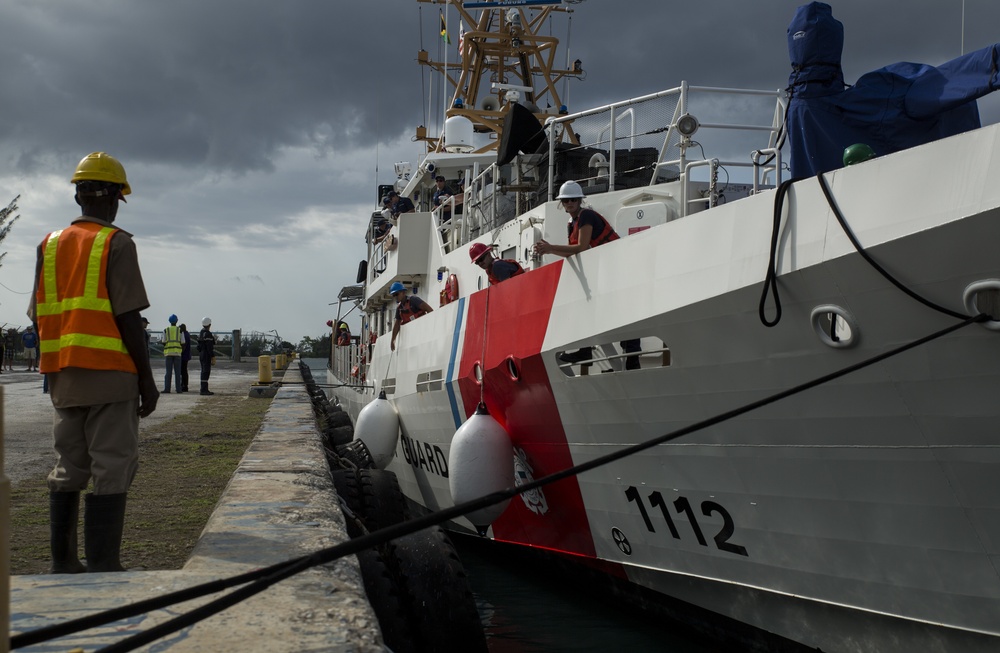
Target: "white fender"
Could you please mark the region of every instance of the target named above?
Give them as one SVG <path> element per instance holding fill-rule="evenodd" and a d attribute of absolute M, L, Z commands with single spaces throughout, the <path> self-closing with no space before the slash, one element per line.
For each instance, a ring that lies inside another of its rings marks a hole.
<path fill-rule="evenodd" d="M 454 504 L 460 504 L 511 487 L 514 481 L 513 450 L 510 438 L 504 429 L 488 412 L 484 404 L 480 403 L 476 411 L 456 432 L 452 440 L 449 455 L 449 485 Z M 481 534 L 503 513 L 509 503 L 509 499 L 499 503 L 470 513 L 466 516 Z"/>
<path fill-rule="evenodd" d="M 399 421 L 398 414 L 392 403 L 388 401 L 383 390 L 376 400 L 372 401 L 361 410 L 357 418 L 354 430 L 354 439 L 363 441 L 370 453 L 375 464 L 378 469 L 385 469 L 394 457 L 396 451 L 399 429 Z"/>

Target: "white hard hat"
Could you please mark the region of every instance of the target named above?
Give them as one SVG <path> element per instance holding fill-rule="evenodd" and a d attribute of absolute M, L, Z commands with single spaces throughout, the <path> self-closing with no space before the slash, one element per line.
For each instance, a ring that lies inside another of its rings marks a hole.
<path fill-rule="evenodd" d="M 571 181 L 563 183 L 557 196 L 556 199 L 563 199 L 582 198 L 585 196 L 581 186 L 575 181 Z"/>
<path fill-rule="evenodd" d="M 202 321 L 202 326 L 205 327 L 209 326 L 213 323 L 210 317 L 204 317 Z"/>

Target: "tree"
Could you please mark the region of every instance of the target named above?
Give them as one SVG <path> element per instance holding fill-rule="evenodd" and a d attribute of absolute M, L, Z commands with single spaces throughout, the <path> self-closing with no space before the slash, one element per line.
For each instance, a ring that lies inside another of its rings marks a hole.
<path fill-rule="evenodd" d="M 302 358 L 320 358 L 329 359 L 331 352 L 331 342 L 332 334 L 328 332 L 315 339 L 306 335 L 299 343 L 297 348 Z"/>
<path fill-rule="evenodd" d="M 17 195 L 4 209 L 0 209 L 0 243 L 4 240 L 9 233 L 14 223 L 20 218 L 19 214 L 12 217 L 10 216 L 18 211 L 17 203 L 21 195 Z M 0 254 L 0 265 L 2 265 L 2 260 L 8 253 L 4 252 Z"/>

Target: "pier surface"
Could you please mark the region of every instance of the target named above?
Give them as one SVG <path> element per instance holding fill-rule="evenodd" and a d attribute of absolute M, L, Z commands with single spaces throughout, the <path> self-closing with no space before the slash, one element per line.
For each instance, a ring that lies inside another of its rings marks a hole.
<path fill-rule="evenodd" d="M 308 395 L 303 385 L 297 362 L 293 361 L 284 373 L 285 384 L 278 389 L 259 432 L 247 450 L 183 570 L 10 577 L 11 634 L 16 634 L 115 608 L 292 559 L 348 539 Z M 265 651 L 384 651 L 378 622 L 366 597 L 355 556 L 300 573 L 222 612 L 139 649 L 177 652 L 214 650 Z M 3 374 L 8 455 L 5 466 L 12 480 L 47 472 L 52 463 L 51 442 L 52 407 L 37 375 L 24 372 L 24 382 Z M 230 592 L 226 591 L 19 650 L 40 651 L 98 650 L 162 623 Z M 212 374 L 212 391 L 246 393 L 257 377 L 257 366 L 225 364 Z M 162 421 L 192 409 L 198 399 L 190 395 L 163 395 L 152 418 Z"/>

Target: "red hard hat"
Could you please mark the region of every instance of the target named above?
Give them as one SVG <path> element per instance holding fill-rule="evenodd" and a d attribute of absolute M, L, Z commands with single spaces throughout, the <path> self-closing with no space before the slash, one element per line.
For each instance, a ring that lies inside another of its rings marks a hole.
<path fill-rule="evenodd" d="M 490 252 L 490 247 L 482 243 L 475 243 L 470 247 L 469 254 L 470 254 L 471 262 L 475 263 L 487 253 Z"/>

